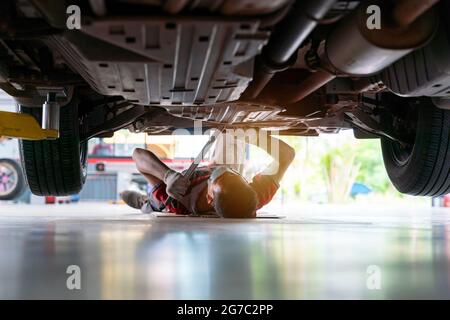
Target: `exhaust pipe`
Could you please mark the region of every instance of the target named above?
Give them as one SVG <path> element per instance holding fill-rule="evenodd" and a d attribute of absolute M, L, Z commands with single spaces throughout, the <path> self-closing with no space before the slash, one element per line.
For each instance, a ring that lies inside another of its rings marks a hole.
<path fill-rule="evenodd" d="M 418 17 L 422 15 L 432 7 L 440 1 L 438 0 L 397 0 L 397 5 L 394 9 L 392 15 L 393 20 L 398 26 L 403 27 L 407 26 L 413 23 Z"/>
<path fill-rule="evenodd" d="M 272 78 L 275 73 L 287 69 L 294 58 L 294 54 L 317 25 L 325 16 L 337 0 L 316 0 L 300 1 L 296 0 L 290 13 L 283 20 L 273 33 L 267 45 L 265 46 L 261 55 L 257 60 L 255 67 L 254 78 L 245 92 L 244 97 L 248 99 L 256 98 Z"/>
<path fill-rule="evenodd" d="M 290 92 L 283 96 L 283 101 L 294 103 L 301 100 L 335 78 L 339 74 L 359 77 L 372 75 L 382 70 L 412 51 L 425 45 L 432 37 L 436 29 L 438 20 L 433 12 L 427 10 L 440 0 L 400 0 L 393 9 L 390 17 L 384 17 L 382 13 L 390 11 L 381 9 L 382 25 L 381 29 L 369 29 L 366 24 L 368 16 L 367 11 L 369 4 L 360 5 L 353 14 L 345 18 L 319 49 L 320 66 L 317 72 L 312 73 L 302 81 L 295 92 Z"/>

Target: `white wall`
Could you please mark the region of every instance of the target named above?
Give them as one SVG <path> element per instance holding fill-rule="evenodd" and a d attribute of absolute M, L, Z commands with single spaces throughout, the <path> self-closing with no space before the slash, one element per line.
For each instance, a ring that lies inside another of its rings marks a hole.
<path fill-rule="evenodd" d="M 16 105 L 15 100 L 8 95 L 2 90 L 0 90 L 0 111 L 15 111 L 16 109 Z"/>
<path fill-rule="evenodd" d="M 18 143 L 18 139 L 8 139 L 0 141 L 0 158 L 6 158 L 17 159 L 19 158 Z M 16 109 L 15 101 L 8 95 L 4 91 L 0 90 L 0 111 L 10 111 L 14 112 Z"/>

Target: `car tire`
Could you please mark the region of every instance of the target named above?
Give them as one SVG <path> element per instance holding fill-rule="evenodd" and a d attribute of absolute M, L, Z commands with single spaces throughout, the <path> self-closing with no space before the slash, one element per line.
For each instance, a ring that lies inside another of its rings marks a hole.
<path fill-rule="evenodd" d="M 85 183 L 87 172 L 87 143 L 80 143 L 80 123 L 78 115 L 78 101 L 74 98 L 70 103 L 62 107 L 60 111 L 60 135 L 58 139 L 54 140 L 42 140 L 38 141 L 20 140 L 20 149 L 22 164 L 26 179 L 32 193 L 39 196 L 65 196 L 79 193 Z M 23 106 L 19 106 L 19 111 L 25 113 L 33 115 L 40 123 L 42 110 L 41 108 L 28 108 Z"/>
<path fill-rule="evenodd" d="M 13 200 L 19 197 L 24 192 L 26 183 L 24 177 L 22 170 L 19 164 L 15 161 L 11 159 L 0 159 L 0 200 Z"/>
<path fill-rule="evenodd" d="M 416 115 L 415 136 L 413 145 L 408 148 L 401 147 L 399 143 L 393 141 L 386 138 L 381 138 L 381 143 L 384 162 L 388 175 L 393 184 L 401 193 L 418 196 L 440 196 L 450 192 L 450 110 L 446 110 L 440 109 L 434 106 L 429 99 L 419 101 L 416 107 Z"/>

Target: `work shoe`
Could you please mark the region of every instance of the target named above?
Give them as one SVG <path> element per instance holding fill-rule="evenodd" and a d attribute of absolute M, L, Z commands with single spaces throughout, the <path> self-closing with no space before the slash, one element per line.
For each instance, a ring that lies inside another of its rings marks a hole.
<path fill-rule="evenodd" d="M 138 192 L 134 191 L 125 191 L 120 194 L 120 195 L 123 201 L 129 206 L 136 209 L 141 209 L 144 204 L 148 199 L 148 197 Z"/>

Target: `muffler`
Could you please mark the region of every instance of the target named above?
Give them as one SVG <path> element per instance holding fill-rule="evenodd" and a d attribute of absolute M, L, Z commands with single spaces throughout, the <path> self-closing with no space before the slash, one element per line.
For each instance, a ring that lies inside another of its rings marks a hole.
<path fill-rule="evenodd" d="M 351 15 L 344 19 L 322 44 L 317 53 L 318 67 L 298 85 L 298 90 L 284 94 L 283 101 L 292 103 L 299 101 L 336 77 L 341 75 L 357 77 L 368 76 L 375 74 L 392 64 L 412 51 L 424 46 L 433 36 L 438 24 L 438 18 L 433 10 L 428 10 L 439 0 L 402 0 L 396 2 L 393 7 L 388 6 L 386 1 L 368 2 L 361 4 Z M 372 28 L 367 24 L 370 13 L 379 8 L 381 23 L 381 28 Z"/>

